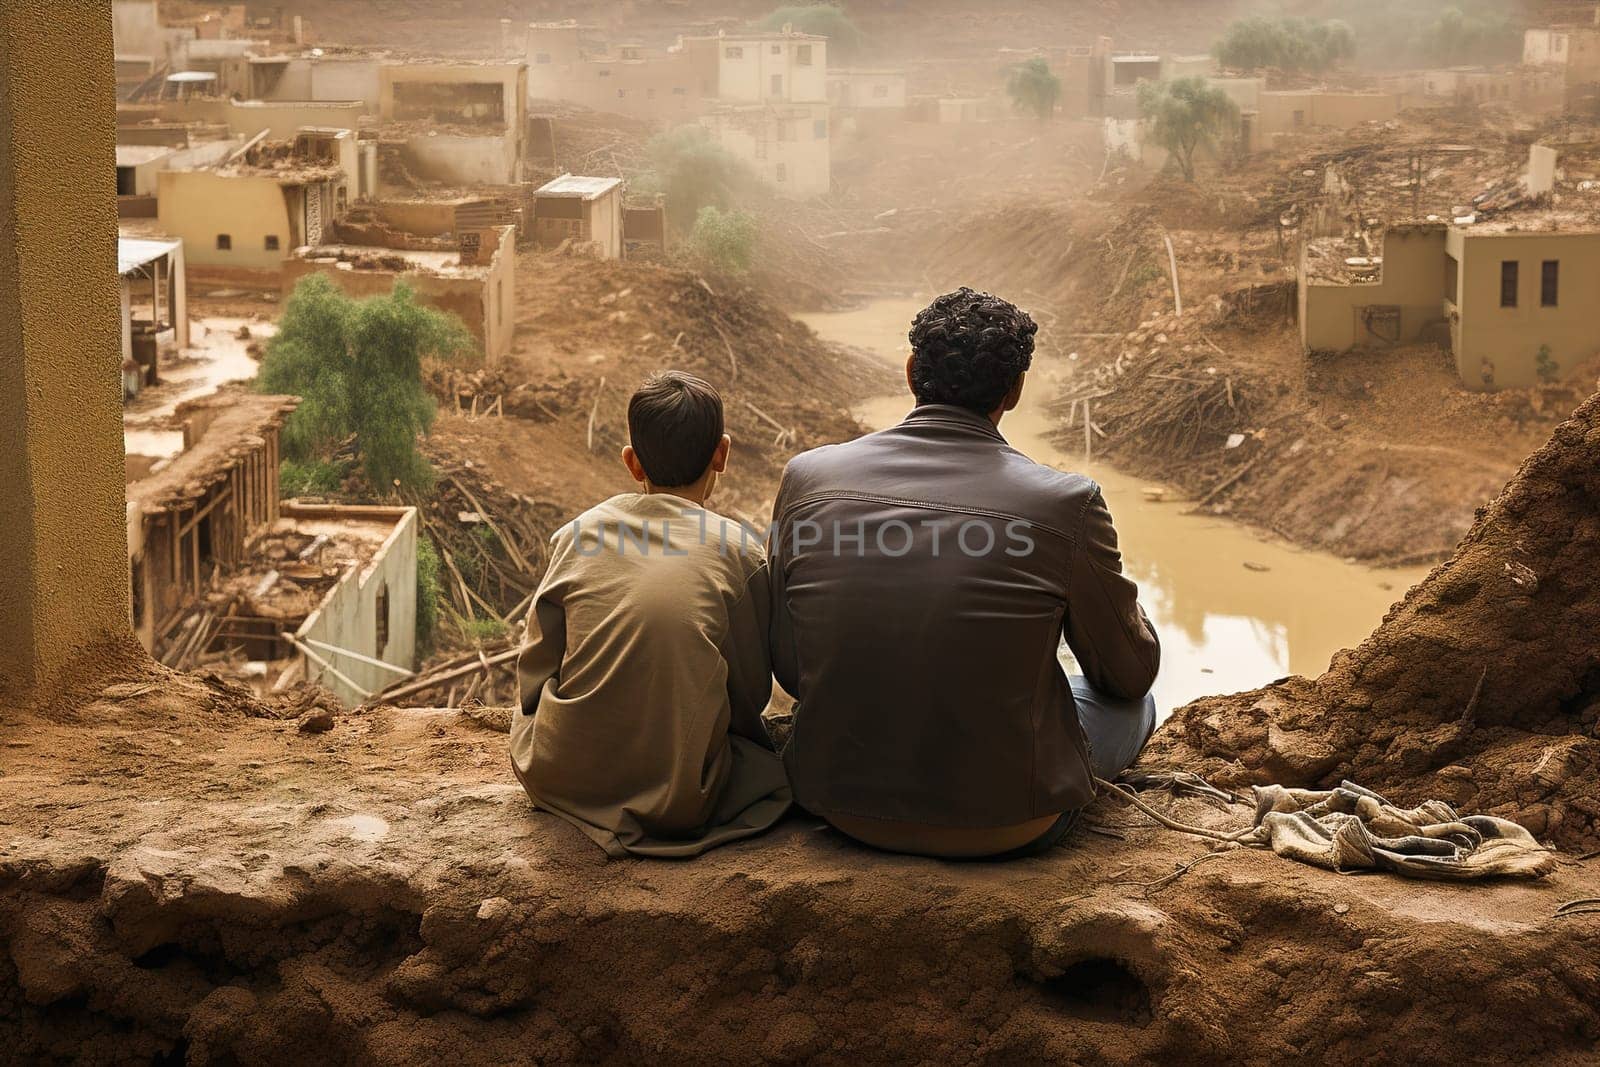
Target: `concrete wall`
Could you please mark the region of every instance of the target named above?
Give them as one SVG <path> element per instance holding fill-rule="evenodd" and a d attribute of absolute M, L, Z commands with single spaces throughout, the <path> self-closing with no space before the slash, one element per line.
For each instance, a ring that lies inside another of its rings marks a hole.
<path fill-rule="evenodd" d="M 907 105 L 907 76 L 903 71 L 836 71 L 827 74 L 827 92 L 830 105 L 840 108 L 879 109 L 904 109 Z"/>
<path fill-rule="evenodd" d="M 310 125 L 355 130 L 365 109 L 359 101 L 229 101 L 227 121 L 231 134 L 248 137 L 264 129 L 269 129 L 269 140 L 292 140 L 300 128 Z"/>
<path fill-rule="evenodd" d="M 365 113 L 376 114 L 379 106 L 381 61 L 374 58 L 360 58 L 344 59 L 332 57 L 321 57 L 310 60 L 310 100 L 360 100 Z"/>
<path fill-rule="evenodd" d="M 1391 93 L 1355 93 L 1312 91 L 1261 92 L 1259 99 L 1259 133 L 1265 139 L 1314 127 L 1343 129 L 1369 121 L 1385 121 L 1395 117 L 1399 110 L 1399 98 Z"/>
<path fill-rule="evenodd" d="M 456 210 L 459 204 L 471 202 L 471 198 L 457 198 L 438 200 L 410 200 L 398 198 L 386 198 L 376 202 L 374 206 L 378 215 L 391 229 L 421 236 L 438 236 L 454 232 Z"/>
<path fill-rule="evenodd" d="M 713 70 L 711 85 L 705 87 L 687 53 L 640 49 L 636 58 L 584 58 L 579 43 L 578 26 L 536 26 L 530 29 L 527 46 L 528 95 L 531 100 L 559 100 L 575 102 L 597 110 L 650 120 L 684 121 L 704 112 L 706 97 L 715 91 Z"/>
<path fill-rule="evenodd" d="M 165 43 L 158 15 L 156 0 L 112 0 L 113 37 L 115 54 L 119 56 L 147 56 L 159 61 L 165 58 Z"/>
<path fill-rule="evenodd" d="M 284 504 L 282 515 L 296 520 L 359 521 L 386 521 L 394 524 L 379 553 L 365 567 L 347 573 L 295 633 L 298 641 L 312 640 L 412 671 L 416 665 L 415 621 L 416 617 L 417 520 L 415 508 L 349 507 L 320 507 Z M 396 673 L 312 646 L 315 652 L 369 694 L 400 680 Z M 306 677 L 330 689 L 348 705 L 359 704 L 365 697 L 309 658 L 305 666 Z M 386 592 L 388 621 L 387 644 L 379 647 L 380 592 Z"/>
<path fill-rule="evenodd" d="M 294 248 L 299 229 L 292 224 L 286 194 L 276 178 L 266 175 L 223 175 L 209 171 L 178 171 L 169 169 L 159 174 L 158 219 L 162 231 L 183 241 L 189 266 L 234 268 L 261 271 L 278 271 L 285 256 Z M 218 235 L 227 234 L 231 240 L 231 249 L 217 248 Z M 268 235 L 278 237 L 278 248 L 272 251 L 265 246 Z"/>
<path fill-rule="evenodd" d="M 1485 359 L 1492 365 L 1494 386 L 1524 387 L 1538 384 L 1538 353 L 1546 345 L 1563 375 L 1600 351 L 1600 333 L 1595 324 L 1595 294 L 1600 293 L 1600 233 L 1566 233 L 1482 234 L 1468 229 L 1451 231 L 1450 249 L 1461 264 L 1457 323 L 1453 323 L 1452 336 L 1457 368 L 1465 384 L 1482 388 Z M 1558 303 L 1554 308 L 1541 306 L 1542 263 L 1548 259 L 1559 263 Z M 1501 264 L 1506 261 L 1519 262 L 1517 307 L 1501 307 Z"/>
<path fill-rule="evenodd" d="M 417 135 L 406 139 L 406 149 L 410 157 L 408 164 L 418 176 L 458 185 L 506 185 L 516 183 L 520 177 L 519 139 L 509 133 L 501 134 L 468 135 L 438 133 Z"/>
<path fill-rule="evenodd" d="M 819 102 L 827 100 L 826 73 L 826 39 L 817 39 L 728 35 L 722 38 L 704 39 L 696 45 L 703 50 L 712 46 L 702 41 L 714 41 L 718 59 L 717 98 L 727 103 L 760 103 L 778 100 L 790 102 Z M 773 91 L 773 78 L 779 79 L 777 92 Z"/>
<path fill-rule="evenodd" d="M 825 195 L 831 190 L 831 150 L 829 134 L 829 110 L 826 103 L 779 108 L 738 108 L 715 112 L 701 119 L 718 143 L 750 166 L 777 194 L 796 199 Z"/>
<path fill-rule="evenodd" d="M 1383 261 L 1379 282 L 1353 284 L 1307 281 L 1302 262 L 1299 315 L 1303 346 L 1311 352 L 1342 352 L 1358 345 L 1380 346 L 1415 341 L 1425 328 L 1444 319 L 1446 233 L 1442 226 L 1391 229 L 1385 236 Z M 1400 319 L 1397 337 L 1385 337 L 1374 333 L 1365 321 L 1368 308 L 1398 307 Z"/>
<path fill-rule="evenodd" d="M 0 5 L 0 246 L 0 515 L 0 688 L 22 700 L 68 678 L 82 683 L 92 669 L 81 657 L 111 642 L 134 648 L 129 626 L 130 584 L 126 554 L 115 195 L 115 88 L 111 9 L 107 4 L 62 4 L 41 0 L 8 0 Z"/>

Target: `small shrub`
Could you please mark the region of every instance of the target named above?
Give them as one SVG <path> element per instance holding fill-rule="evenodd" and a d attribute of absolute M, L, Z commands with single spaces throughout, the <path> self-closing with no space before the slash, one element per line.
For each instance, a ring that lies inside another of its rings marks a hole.
<path fill-rule="evenodd" d="M 285 459 L 280 463 L 279 482 L 280 496 L 285 499 L 301 496 L 326 496 L 338 492 L 342 487 L 344 472 L 338 464 L 327 460 L 315 459 L 303 460 Z"/>
<path fill-rule="evenodd" d="M 1551 348 L 1547 345 L 1541 345 L 1536 356 L 1536 374 L 1540 382 L 1547 385 L 1558 382 L 1560 377 L 1560 364 L 1553 356 Z"/>
<path fill-rule="evenodd" d="M 713 206 L 705 206 L 698 213 L 689 242 L 689 255 L 719 273 L 730 275 L 743 275 L 752 265 L 757 237 L 757 230 L 754 218 L 743 211 L 723 211 Z"/>
<path fill-rule="evenodd" d="M 467 643 L 480 646 L 499 643 L 509 635 L 509 628 L 503 619 L 495 618 L 473 618 L 469 619 L 457 617 L 457 625 L 463 639 Z"/>
<path fill-rule="evenodd" d="M 726 209 L 754 183 L 754 177 L 745 164 L 712 139 L 708 131 L 698 126 L 682 126 L 654 136 L 645 147 L 650 169 L 635 182 L 635 191 L 643 194 L 658 193 L 665 197 L 668 219 L 679 232 L 689 232 L 702 208 L 708 205 Z"/>
<path fill-rule="evenodd" d="M 441 560 L 431 539 L 420 535 L 417 542 L 416 636 L 419 649 L 427 650 L 432 648 L 437 635 L 442 601 L 442 588 L 440 578 Z"/>

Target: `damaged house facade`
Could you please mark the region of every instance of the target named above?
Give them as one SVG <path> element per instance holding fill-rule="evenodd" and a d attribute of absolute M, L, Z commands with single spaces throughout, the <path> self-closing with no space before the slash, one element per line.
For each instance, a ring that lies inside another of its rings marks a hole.
<path fill-rule="evenodd" d="M 339 163 L 316 159 L 274 161 L 274 163 L 231 162 L 218 167 L 187 170 L 170 169 L 160 172 L 157 217 L 162 230 L 183 241 L 189 265 L 208 281 L 277 286 L 284 259 L 293 249 L 322 241 L 324 228 L 343 212 L 350 196 L 348 176 Z"/>
<path fill-rule="evenodd" d="M 1319 258 L 1317 242 L 1308 242 L 1302 254 L 1299 314 L 1302 343 L 1308 354 L 1338 353 L 1357 348 L 1389 348 L 1431 339 L 1448 340 L 1460 380 L 1469 388 L 1528 387 L 1555 381 L 1600 351 L 1600 334 L 1593 328 L 1593 294 L 1600 290 L 1600 230 L 1577 228 L 1567 229 L 1496 220 L 1467 226 L 1432 222 L 1390 226 L 1384 234 L 1381 257 L 1348 259 L 1339 252 Z"/>
<path fill-rule="evenodd" d="M 509 355 L 515 331 L 515 226 L 503 225 L 457 232 L 453 245 L 441 239 L 430 248 L 381 248 L 349 245 L 321 244 L 298 249 L 282 266 L 283 289 L 291 290 L 301 277 L 311 273 L 325 273 L 343 292 L 358 299 L 389 293 L 397 281 L 406 281 L 422 303 L 457 316 L 482 347 L 487 362 L 494 364 Z"/>
<path fill-rule="evenodd" d="M 178 407 L 185 445 L 178 455 L 140 464 L 130 455 L 127 491 L 127 547 L 132 590 L 130 621 L 142 645 L 160 660 L 183 669 L 204 659 L 264 692 L 308 680 L 325 686 L 350 705 L 413 671 L 416 657 L 416 514 L 410 507 L 357 507 L 280 503 L 278 483 L 281 426 L 299 402 L 293 397 L 219 393 Z"/>
<path fill-rule="evenodd" d="M 714 86 L 718 105 L 699 120 L 720 145 L 745 162 L 780 195 L 797 200 L 826 194 L 831 190 L 830 110 L 827 96 L 826 37 L 788 31 L 685 38 L 683 47 L 702 74 L 707 88 Z"/>
<path fill-rule="evenodd" d="M 383 143 L 399 145 L 413 170 L 422 177 L 459 185 L 515 185 L 522 180 L 523 148 L 527 130 L 527 75 L 524 63 L 428 63 L 386 64 L 380 68 L 379 101 L 380 137 Z"/>

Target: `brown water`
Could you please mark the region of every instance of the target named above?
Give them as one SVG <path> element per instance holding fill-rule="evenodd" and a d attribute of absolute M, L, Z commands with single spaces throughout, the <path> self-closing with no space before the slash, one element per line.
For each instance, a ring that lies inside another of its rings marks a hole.
<path fill-rule="evenodd" d="M 1424 569 L 1379 570 L 1292 546 L 1225 519 L 1186 514 L 1182 494 L 1168 488 L 1165 503 L 1149 500 L 1143 491 L 1160 483 L 1128 476 L 1100 462 L 1083 463 L 1081 450 L 1059 446 L 1049 439 L 1057 422 L 1043 409 L 1056 391 L 1050 367 L 1036 363 L 1018 409 L 1006 415 L 999 428 L 1013 446 L 1038 462 L 1087 474 L 1101 485 L 1118 529 L 1127 570 L 1140 586 L 1141 600 L 1163 639 L 1163 665 L 1155 690 L 1162 714 L 1200 696 L 1254 688 L 1286 674 L 1320 675 L 1336 650 L 1355 645 L 1376 626 L 1390 605 L 1426 573 Z M 924 301 L 888 298 L 848 312 L 797 315 L 826 339 L 873 351 L 902 366 L 908 351 L 905 336 L 911 319 Z M 909 393 L 873 400 L 856 409 L 861 422 L 873 429 L 895 424 L 912 407 Z"/>

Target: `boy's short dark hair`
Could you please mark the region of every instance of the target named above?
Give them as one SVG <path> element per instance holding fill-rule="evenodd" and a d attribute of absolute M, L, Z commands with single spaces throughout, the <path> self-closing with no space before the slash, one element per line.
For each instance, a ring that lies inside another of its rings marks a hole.
<path fill-rule="evenodd" d="M 1001 298 L 964 288 L 940 296 L 916 316 L 908 336 L 914 353 L 910 371 L 911 388 L 918 403 L 950 404 L 986 414 L 996 409 L 1030 365 L 1037 326 L 1025 312 Z"/>
<path fill-rule="evenodd" d="M 721 395 L 708 381 L 676 370 L 650 375 L 629 400 L 627 418 L 631 445 L 652 486 L 669 488 L 694 484 L 706 470 L 724 433 L 724 416 Z"/>

